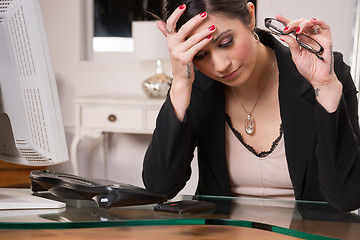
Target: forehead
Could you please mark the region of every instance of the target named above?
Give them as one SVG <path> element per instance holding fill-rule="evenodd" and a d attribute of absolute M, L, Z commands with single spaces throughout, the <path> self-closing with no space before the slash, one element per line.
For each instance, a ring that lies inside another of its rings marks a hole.
<path fill-rule="evenodd" d="M 210 13 L 205 20 L 192 31 L 189 35 L 189 37 L 203 30 L 204 29 L 206 29 L 212 25 L 215 25 L 216 29 L 216 30 L 213 35 L 215 37 L 219 34 L 224 31 L 231 30 L 238 30 L 236 31 L 246 30 L 247 28 L 239 19 L 235 18 L 230 18 L 222 14 L 214 13 Z"/>

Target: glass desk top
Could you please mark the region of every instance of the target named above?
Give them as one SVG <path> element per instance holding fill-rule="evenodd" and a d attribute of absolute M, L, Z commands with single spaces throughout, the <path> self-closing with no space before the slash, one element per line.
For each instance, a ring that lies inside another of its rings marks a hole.
<path fill-rule="evenodd" d="M 0 210 L 0 229 L 60 229 L 93 228 L 132 226 L 199 225 L 221 225 L 259 229 L 278 233 L 303 239 L 360 239 L 360 216 L 355 213 L 343 213 L 337 211 L 326 203 L 318 202 L 295 201 L 263 199 L 202 196 L 179 196 L 170 201 L 195 199 L 216 203 L 216 209 L 210 212 L 178 214 L 153 211 L 156 204 L 138 206 L 120 207 L 106 209 L 100 208 L 92 201 L 68 200 L 57 198 L 48 193 L 40 193 L 39 196 L 66 202 L 66 208 L 58 209 L 22 210 Z"/>

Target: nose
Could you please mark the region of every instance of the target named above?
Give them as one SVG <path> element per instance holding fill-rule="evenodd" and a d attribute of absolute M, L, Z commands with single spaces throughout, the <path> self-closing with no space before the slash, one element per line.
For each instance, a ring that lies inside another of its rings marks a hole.
<path fill-rule="evenodd" d="M 212 61 L 213 69 L 219 73 L 223 74 L 227 73 L 231 66 L 231 61 L 225 53 L 213 53 L 212 56 Z"/>

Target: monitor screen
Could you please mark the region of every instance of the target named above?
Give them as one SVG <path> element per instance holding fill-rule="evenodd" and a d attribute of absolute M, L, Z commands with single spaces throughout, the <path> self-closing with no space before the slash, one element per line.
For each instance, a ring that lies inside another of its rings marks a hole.
<path fill-rule="evenodd" d="M 0 0 L 0 119 L 0 160 L 8 161 L 16 164 L 38 166 L 44 166 L 62 163 L 69 160 L 56 83 L 55 76 L 50 61 L 50 57 L 39 1 L 35 0 Z"/>

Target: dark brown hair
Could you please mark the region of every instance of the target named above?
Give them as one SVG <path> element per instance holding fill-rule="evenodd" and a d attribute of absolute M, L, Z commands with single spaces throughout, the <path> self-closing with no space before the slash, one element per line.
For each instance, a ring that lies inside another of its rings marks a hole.
<path fill-rule="evenodd" d="M 180 18 L 177 23 L 176 30 L 178 31 L 182 25 L 195 16 L 205 11 L 208 13 L 219 13 L 232 18 L 238 19 L 246 25 L 250 23 L 251 19 L 247 6 L 248 0 L 179 0 L 163 0 L 163 15 L 162 19 L 166 22 L 166 21 L 171 15 L 177 7 L 178 8 L 181 4 L 186 4 L 186 10 Z"/>

